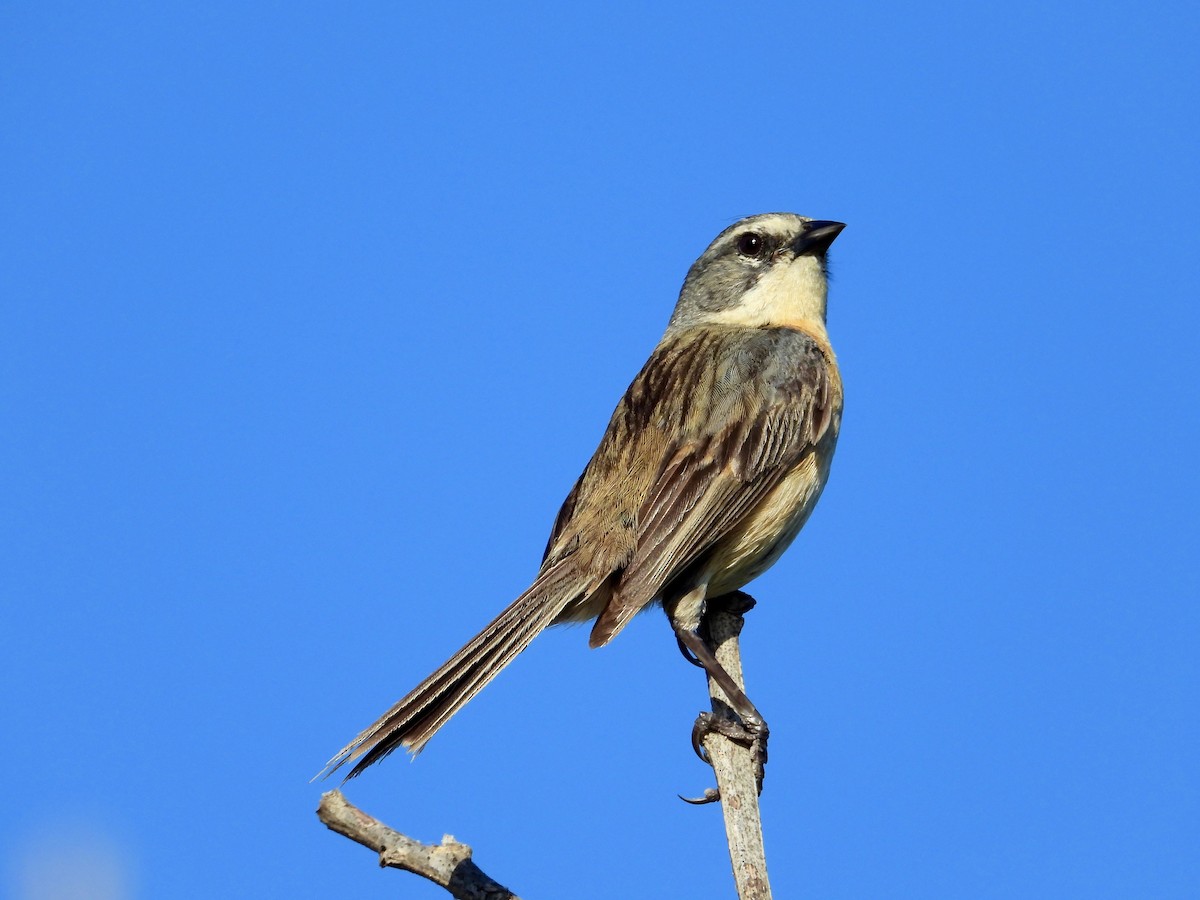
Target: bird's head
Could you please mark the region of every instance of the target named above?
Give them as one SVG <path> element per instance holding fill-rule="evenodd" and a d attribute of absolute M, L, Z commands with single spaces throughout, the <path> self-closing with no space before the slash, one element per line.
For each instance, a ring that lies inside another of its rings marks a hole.
<path fill-rule="evenodd" d="M 667 333 L 698 325 L 725 324 L 752 327 L 793 326 L 824 333 L 827 295 L 826 251 L 844 227 L 844 223 L 811 219 L 788 213 L 769 213 L 744 218 L 722 232 L 693 264 L 685 280 Z"/>

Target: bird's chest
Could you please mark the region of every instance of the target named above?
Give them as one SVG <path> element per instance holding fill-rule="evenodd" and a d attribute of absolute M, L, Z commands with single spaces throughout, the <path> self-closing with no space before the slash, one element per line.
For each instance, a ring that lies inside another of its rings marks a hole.
<path fill-rule="evenodd" d="M 811 513 L 820 495 L 829 471 L 830 452 L 812 452 L 801 459 L 796 466 L 745 518 L 716 549 L 709 570 L 713 573 L 708 593 L 713 596 L 738 589 L 760 575 L 773 565 L 795 538 Z"/>

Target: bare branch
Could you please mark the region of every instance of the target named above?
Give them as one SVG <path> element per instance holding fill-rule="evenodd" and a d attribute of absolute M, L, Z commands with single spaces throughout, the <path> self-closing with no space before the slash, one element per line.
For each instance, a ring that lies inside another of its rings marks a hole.
<path fill-rule="evenodd" d="M 715 770 L 734 876 L 740 900 L 769 900 L 772 896 L 767 873 L 758 795 L 755 761 L 749 748 L 716 731 L 709 731 L 701 740 Z M 744 622 L 741 613 L 735 605 L 712 608 L 706 615 L 710 640 L 719 662 L 741 690 L 745 691 L 738 638 Z M 714 715 L 735 717 L 721 688 L 710 677 L 709 686 Z"/>
<path fill-rule="evenodd" d="M 489 877 L 472 862 L 472 849 L 446 834 L 440 844 L 423 844 L 397 832 L 350 804 L 339 790 L 323 793 L 317 812 L 320 819 L 327 827 L 377 852 L 381 866 L 399 868 L 421 876 L 445 888 L 458 900 L 520 900 L 516 895 Z"/>
<path fill-rule="evenodd" d="M 379 853 L 380 865 L 408 870 L 445 888 L 458 900 L 519 900 L 517 896 L 482 872 L 473 862 L 471 848 L 446 835 L 440 844 L 423 844 L 393 830 L 350 804 L 338 790 L 323 794 L 317 815 L 327 827 Z M 706 800 L 720 799 L 736 886 L 740 900 L 772 900 L 767 874 L 758 796 L 760 770 L 756 768 L 755 755 L 745 740 L 738 740 L 737 728 L 706 730 L 700 739 L 715 772 L 719 789 L 708 792 Z M 739 592 L 724 597 L 725 603 L 713 603 L 705 616 L 706 642 L 738 690 L 745 692 L 738 639 L 743 625 L 742 613 L 754 603 L 748 596 Z M 714 679 L 708 679 L 713 714 L 733 724 L 738 722 L 726 695 Z"/>

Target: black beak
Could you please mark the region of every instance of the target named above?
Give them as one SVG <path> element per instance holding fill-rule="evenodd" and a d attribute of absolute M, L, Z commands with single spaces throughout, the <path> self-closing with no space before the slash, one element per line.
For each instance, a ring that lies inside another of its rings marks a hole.
<path fill-rule="evenodd" d="M 793 245 L 796 256 L 806 254 L 817 255 L 824 254 L 832 243 L 846 226 L 841 222 L 822 220 L 816 220 L 805 223 L 803 231 Z"/>

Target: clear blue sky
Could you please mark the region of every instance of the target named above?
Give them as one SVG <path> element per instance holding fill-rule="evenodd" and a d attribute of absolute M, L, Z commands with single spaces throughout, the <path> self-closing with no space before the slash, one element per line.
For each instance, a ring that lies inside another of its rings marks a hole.
<path fill-rule="evenodd" d="M 830 327 L 847 383 L 846 414 L 831 483 L 811 523 L 783 561 L 757 582 L 745 643 L 750 691 L 774 730 L 763 812 L 777 897 L 1200 897 L 1200 625 L 1196 569 L 1200 17 L 1194 4 L 1000 2 L 555 7 L 250 4 L 11 4 L 0 16 L 0 413 L 0 583 L 3 606 L 0 712 L 7 814 L 0 821 L 0 894 L 59 899 L 77 876 L 100 898 L 444 896 L 324 830 L 314 818 L 323 761 L 497 612 L 530 580 L 558 505 L 594 447 L 613 405 L 661 333 L 687 267 L 719 230 L 741 215 L 780 209 L 850 223 L 834 248 Z M 732 892 L 719 811 L 679 803 L 712 782 L 687 743 L 705 688 L 656 612 L 595 653 L 581 629 L 548 632 L 411 763 L 397 756 L 348 787 L 351 800 L 426 841 L 449 832 L 474 845 L 481 866 L 528 897 L 728 897 Z"/>

